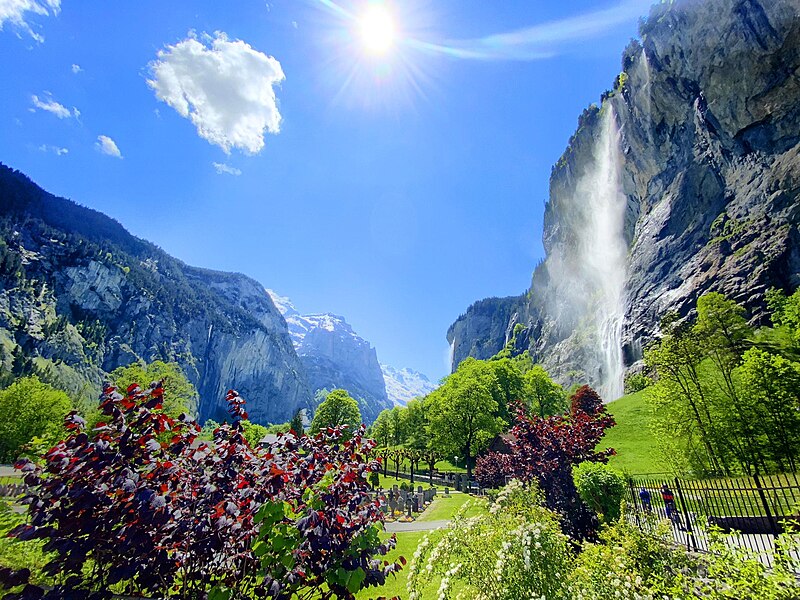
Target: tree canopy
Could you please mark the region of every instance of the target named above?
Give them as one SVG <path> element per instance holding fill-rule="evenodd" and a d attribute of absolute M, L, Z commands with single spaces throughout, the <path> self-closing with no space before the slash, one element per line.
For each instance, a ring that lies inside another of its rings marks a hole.
<path fill-rule="evenodd" d="M 330 427 L 347 426 L 350 433 L 361 424 L 361 417 L 357 402 L 344 389 L 335 389 L 328 393 L 324 401 L 318 406 L 311 424 L 310 431 L 313 435 Z"/>
<path fill-rule="evenodd" d="M 473 463 L 478 454 L 487 448 L 494 436 L 501 431 L 506 424 L 498 414 L 499 406 L 492 393 L 497 381 L 480 366 L 481 361 L 467 359 L 460 364 L 458 370 L 446 378 L 441 386 L 428 396 L 429 434 L 431 438 L 431 445 L 445 456 L 458 456 L 466 462 L 468 477 L 470 477 Z"/>
<path fill-rule="evenodd" d="M 63 425 L 65 415 L 72 409 L 72 404 L 67 394 L 39 381 L 37 377 L 26 377 L 17 380 L 4 390 L 0 391 L 0 461 L 7 463 L 12 462 L 18 457 L 23 447 L 36 437 L 41 439 L 46 444 L 55 443 L 64 432 Z"/>
<path fill-rule="evenodd" d="M 171 416 L 176 417 L 183 413 L 190 415 L 195 415 L 197 411 L 198 399 L 197 391 L 176 363 L 166 363 L 162 361 L 155 361 L 149 364 L 133 363 L 125 367 L 120 367 L 111 372 L 110 377 L 114 385 L 121 390 L 126 390 L 130 384 L 135 383 L 145 387 L 154 381 L 163 381 L 164 397 L 163 411 Z"/>
<path fill-rule="evenodd" d="M 701 473 L 724 474 L 767 472 L 795 467 L 800 449 L 800 419 L 796 416 L 800 405 L 800 363 L 794 361 L 793 335 L 783 336 L 773 330 L 756 332 L 749 326 L 744 308 L 719 293 L 708 293 L 698 298 L 696 319 L 666 315 L 661 324 L 662 338 L 647 348 L 644 357 L 656 380 L 646 394 L 654 413 L 654 428 L 665 456 L 674 468 L 691 469 Z M 780 329 L 794 328 L 795 294 L 788 298 L 780 292 L 772 291 L 767 294 L 767 304 L 774 312 L 773 321 Z"/>

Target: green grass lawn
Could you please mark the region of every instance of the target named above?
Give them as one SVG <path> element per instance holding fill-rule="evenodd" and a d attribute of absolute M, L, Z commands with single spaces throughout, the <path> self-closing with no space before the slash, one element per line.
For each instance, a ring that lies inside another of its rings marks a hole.
<path fill-rule="evenodd" d="M 383 597 L 390 598 L 396 597 L 407 598 L 406 584 L 408 569 L 408 564 L 395 576 L 390 576 L 385 585 L 378 588 L 367 588 L 358 593 L 356 597 L 362 599 Z M 409 563 L 421 540 L 429 532 L 402 532 L 397 534 L 397 547 L 383 558 L 391 562 L 395 561 L 402 555 Z M 389 533 L 384 535 L 389 538 Z"/>
<path fill-rule="evenodd" d="M 467 494 L 456 492 L 447 497 L 440 493 L 433 502 L 423 513 L 418 519 L 418 521 L 428 521 L 447 520 L 451 519 L 462 506 L 468 501 L 472 500 L 472 504 L 467 510 L 465 517 L 474 516 L 485 512 L 488 508 L 487 501 L 482 498 L 471 497 Z"/>
<path fill-rule="evenodd" d="M 456 513 L 468 500 L 472 500 L 472 504 L 465 514 L 467 517 L 485 513 L 488 509 L 486 500 L 461 493 L 452 493 L 449 497 L 445 497 L 441 494 L 437 495 L 432 504 L 418 520 L 423 521 L 431 521 L 451 519 Z M 391 598 L 397 596 L 401 598 L 407 598 L 406 583 L 407 579 L 408 565 L 395 577 L 390 577 L 385 585 L 379 588 L 371 588 L 363 590 L 357 595 L 358 600 L 382 597 Z M 397 547 L 384 557 L 391 562 L 402 556 L 410 563 L 416 549 L 421 541 L 429 532 L 402 532 L 397 534 Z M 383 537 L 390 537 L 387 532 Z M 431 536 L 437 535 L 434 531 Z M 435 584 L 432 588 L 437 589 Z"/>
<path fill-rule="evenodd" d="M 633 474 L 657 473 L 667 471 L 667 466 L 663 464 L 658 452 L 655 438 L 649 427 L 651 416 L 650 409 L 645 398 L 646 390 L 632 394 L 626 395 L 606 405 L 608 410 L 616 419 L 617 425 L 607 431 L 598 448 L 612 447 L 617 450 L 617 455 L 610 458 L 609 465 L 619 470 Z"/>

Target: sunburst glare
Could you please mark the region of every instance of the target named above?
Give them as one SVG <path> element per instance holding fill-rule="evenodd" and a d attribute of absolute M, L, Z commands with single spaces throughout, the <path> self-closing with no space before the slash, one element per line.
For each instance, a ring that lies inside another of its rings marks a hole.
<path fill-rule="evenodd" d="M 389 51 L 394 44 L 395 38 L 395 26 L 394 19 L 385 6 L 376 4 L 370 6 L 362 17 L 359 22 L 359 26 L 361 37 L 364 47 L 369 53 L 381 55 Z"/>

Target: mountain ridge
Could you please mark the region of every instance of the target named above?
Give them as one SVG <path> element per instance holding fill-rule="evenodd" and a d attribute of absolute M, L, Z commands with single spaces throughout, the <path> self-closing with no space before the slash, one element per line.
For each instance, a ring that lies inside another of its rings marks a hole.
<path fill-rule="evenodd" d="M 136 360 L 170 360 L 178 363 L 201 394 L 200 418 L 225 419 L 224 392 L 235 386 L 247 400 L 251 418 L 257 422 L 287 421 L 297 409 L 312 407 L 312 398 L 282 317 L 260 284 L 240 273 L 227 273 L 189 266 L 150 243 L 130 234 L 120 223 L 95 210 L 48 193 L 19 171 L 0 165 L 0 224 L 4 261 L 19 266 L 0 273 L 0 346 L 3 350 L 2 367 L 11 370 L 13 353 L 22 353 L 63 379 L 73 392 L 87 385 L 96 390 L 107 372 Z"/>

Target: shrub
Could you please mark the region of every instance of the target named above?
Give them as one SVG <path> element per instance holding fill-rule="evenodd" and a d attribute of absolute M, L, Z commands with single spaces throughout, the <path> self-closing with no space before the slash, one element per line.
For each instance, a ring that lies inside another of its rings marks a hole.
<path fill-rule="evenodd" d="M 570 599 L 565 584 L 572 561 L 568 538 L 559 529 L 557 516 L 542 506 L 543 498 L 535 486 L 513 481 L 501 491 L 488 513 L 465 519 L 466 504 L 447 528 L 428 536 L 420 543 L 409 568 L 408 589 L 410 600 L 436 596 L 427 592 L 438 591 L 438 598 L 448 598 L 453 588 L 459 589 L 459 598 L 489 598 L 496 600 L 545 597 L 549 600 Z"/>
<path fill-rule="evenodd" d="M 800 584 L 793 574 L 800 565 L 797 559 L 799 537 L 788 534 L 780 535 L 775 543 L 779 549 L 775 566 L 771 570 L 760 560 L 758 554 L 744 549 L 714 529 L 708 532 L 709 553 L 691 554 L 682 546 L 675 546 L 672 530 L 668 522 L 655 523 L 652 518 L 646 534 L 626 519 L 621 519 L 600 533 L 600 543 L 586 543 L 577 557 L 568 583 L 575 600 L 587 600 L 601 598 L 640 598 L 644 600 L 671 598 L 714 600 L 788 600 L 800 597 Z"/>
<path fill-rule="evenodd" d="M 591 508 L 595 511 L 603 522 L 609 523 L 618 519 L 620 515 L 620 508 L 625 492 L 625 480 L 621 474 L 605 464 L 589 462 L 585 462 L 573 467 L 573 479 L 581 499 Z"/>
<path fill-rule="evenodd" d="M 652 379 L 643 373 L 634 373 L 625 377 L 624 384 L 624 394 L 630 394 L 635 393 L 643 390 L 650 386 L 653 382 Z"/>
<path fill-rule="evenodd" d="M 106 385 L 99 406 L 107 419 L 91 438 L 83 429 L 86 423 L 73 411 L 64 419 L 71 435 L 47 452 L 43 468 L 26 459 L 18 463 L 32 492 L 24 499 L 29 506 L 30 523 L 17 526 L 10 534 L 20 540 L 44 540 L 44 549 L 55 553 L 43 571 L 60 582 L 51 591 L 25 592 L 47 598 L 107 597 L 110 592 L 190 599 L 212 596 L 228 599 L 256 596 L 278 598 L 313 589 L 317 598 L 350 598 L 362 587 L 381 584 L 400 567 L 374 558 L 394 547 L 394 537 L 382 544 L 378 537 L 382 517 L 378 503 L 369 499 L 366 477 L 379 466 L 364 457 L 372 448 L 361 427 L 345 442 L 338 428 L 312 438 L 287 434 L 268 448 L 252 448 L 245 439 L 241 420 L 247 418 L 242 397 L 230 390 L 227 398 L 233 423 L 217 427 L 212 444 L 198 441 L 200 426 L 184 414 L 175 419 L 162 411 L 163 389 L 157 382 L 147 391 L 132 383 L 125 395 Z M 5 584 L 25 583 L 25 573 L 0 572 Z"/>
<path fill-rule="evenodd" d="M 595 452 L 596 447 L 607 429 L 615 424 L 614 418 L 607 414 L 601 399 L 590 387 L 582 386 L 571 398 L 570 414 L 543 418 L 536 415 L 528 416 L 520 403 L 515 406 L 516 422 L 510 433 L 511 454 L 488 453 L 479 459 L 476 474 L 481 485 L 495 485 L 500 476 L 516 478 L 526 483 L 536 481 L 544 494 L 547 507 L 561 515 L 564 531 L 577 540 L 593 537 L 598 524 L 595 516 L 581 500 L 572 478 L 571 466 L 584 461 L 604 462 L 615 452 L 611 449 Z"/>

